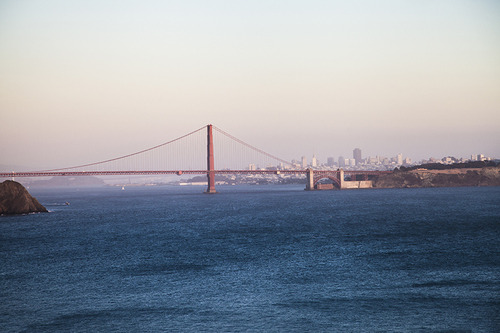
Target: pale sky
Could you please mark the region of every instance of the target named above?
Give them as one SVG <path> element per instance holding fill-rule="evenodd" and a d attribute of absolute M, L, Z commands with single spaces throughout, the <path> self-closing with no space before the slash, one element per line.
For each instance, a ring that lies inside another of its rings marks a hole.
<path fill-rule="evenodd" d="M 315 154 L 323 162 L 330 156 L 352 157 L 352 148 L 361 147 L 364 156 L 394 156 L 399 153 L 417 159 L 448 156 L 465 157 L 479 153 L 500 158 L 500 2 L 475 0 L 353 1 L 314 0 L 302 1 L 202 1 L 188 0 L 176 1 L 0 0 L 0 164 L 60 167 L 106 159 L 144 149 L 177 137 L 210 123 L 263 150 L 289 160 Z"/>

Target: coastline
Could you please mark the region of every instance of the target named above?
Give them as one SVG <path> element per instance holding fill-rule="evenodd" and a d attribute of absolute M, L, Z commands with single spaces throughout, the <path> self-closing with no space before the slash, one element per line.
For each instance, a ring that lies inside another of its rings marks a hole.
<path fill-rule="evenodd" d="M 396 171 L 390 174 L 382 175 L 373 181 L 373 188 L 408 188 L 431 187 L 466 187 L 489 186 L 500 186 L 500 167 L 487 167 L 483 168 L 474 168 L 435 170 L 418 169 L 407 171 Z"/>

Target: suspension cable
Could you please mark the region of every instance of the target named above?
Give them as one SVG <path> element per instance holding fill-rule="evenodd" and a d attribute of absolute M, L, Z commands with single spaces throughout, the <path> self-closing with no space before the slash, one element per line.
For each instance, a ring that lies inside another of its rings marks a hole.
<path fill-rule="evenodd" d="M 265 152 L 249 144 L 248 144 L 224 131 L 215 126 L 213 126 L 213 128 L 231 139 L 253 150 L 266 156 L 286 164 L 292 166 L 294 165 L 292 163 L 275 156 Z"/>
<path fill-rule="evenodd" d="M 150 148 L 126 155 L 107 160 L 92 163 L 81 165 L 63 168 L 47 170 L 39 171 L 42 172 L 50 172 L 64 170 L 79 168 L 92 166 L 106 163 L 122 159 L 133 156 L 153 150 L 177 141 L 196 133 L 207 128 L 204 125 L 203 127 L 177 138 L 172 140 L 155 146 Z"/>

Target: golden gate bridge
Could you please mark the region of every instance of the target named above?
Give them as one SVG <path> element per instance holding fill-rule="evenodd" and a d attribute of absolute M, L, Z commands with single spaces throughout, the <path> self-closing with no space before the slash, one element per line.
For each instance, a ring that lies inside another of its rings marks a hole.
<path fill-rule="evenodd" d="M 298 168 L 294 164 L 255 147 L 210 124 L 177 138 L 150 148 L 133 153 L 101 161 L 74 166 L 47 170 L 20 172 L 8 172 L 0 173 L 0 178 L 29 177 L 86 176 L 143 175 L 177 175 L 190 174 L 207 175 L 207 181 L 208 185 L 206 193 L 216 193 L 215 186 L 215 175 L 242 174 L 306 175 L 306 190 L 318 189 L 320 180 L 327 178 L 331 180 L 336 189 L 363 187 L 363 182 L 370 182 L 369 178 L 389 171 L 370 171 L 318 170 Z"/>

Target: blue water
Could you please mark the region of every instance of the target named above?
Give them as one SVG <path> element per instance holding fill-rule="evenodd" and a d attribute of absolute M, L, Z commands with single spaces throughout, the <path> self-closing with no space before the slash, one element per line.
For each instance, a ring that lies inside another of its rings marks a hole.
<path fill-rule="evenodd" d="M 218 195 L 204 195 L 201 187 L 158 187 L 70 189 L 32 189 L 31 193 L 52 212 L 0 218 L 0 331 L 52 332 L 57 331 L 160 331 L 371 332 L 375 331 L 420 332 L 491 332 L 500 331 L 500 187 L 476 188 L 391 189 L 307 192 L 300 186 L 220 186 Z"/>

